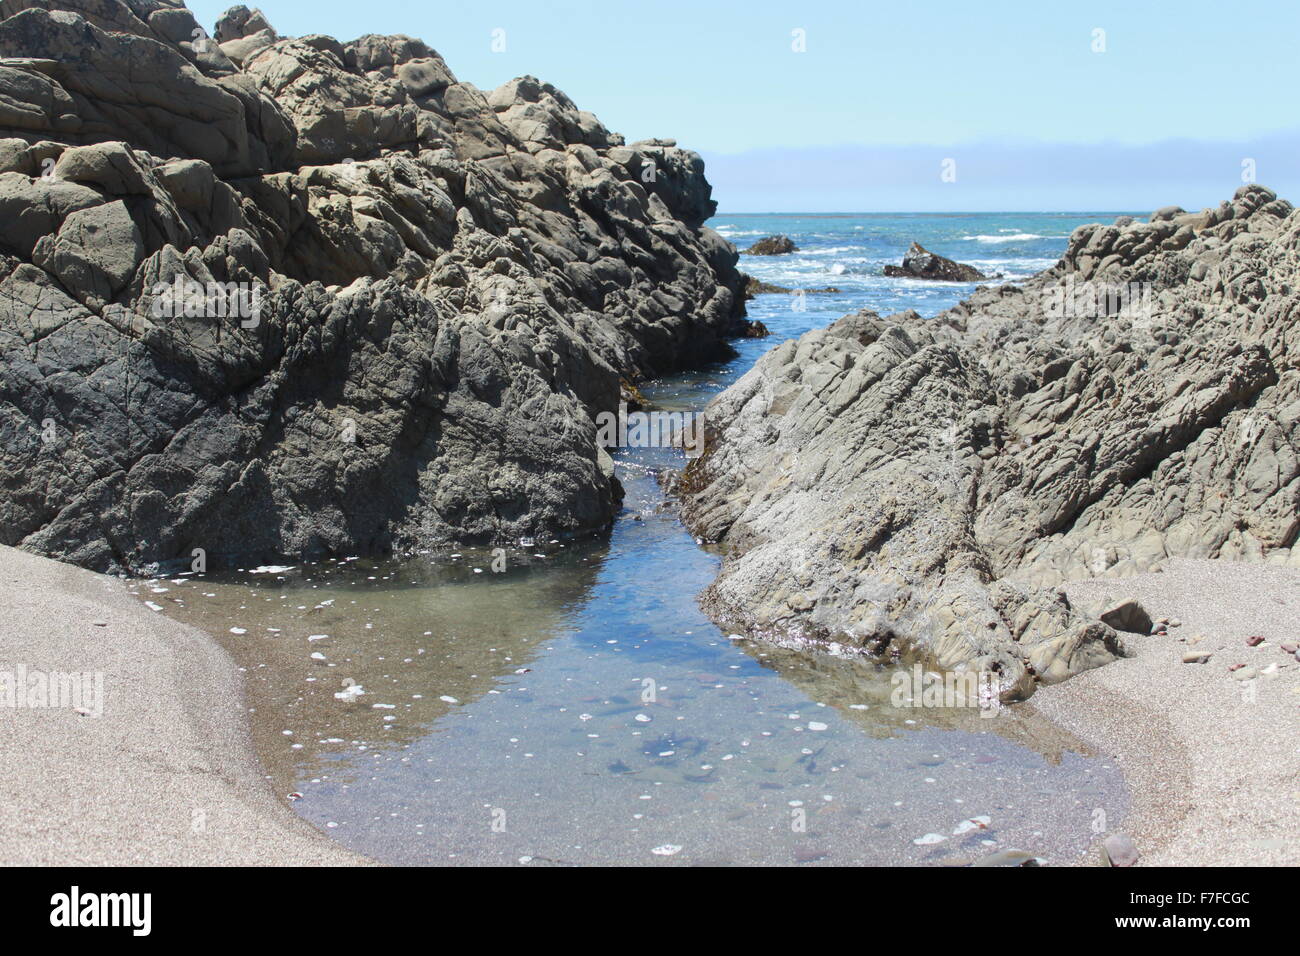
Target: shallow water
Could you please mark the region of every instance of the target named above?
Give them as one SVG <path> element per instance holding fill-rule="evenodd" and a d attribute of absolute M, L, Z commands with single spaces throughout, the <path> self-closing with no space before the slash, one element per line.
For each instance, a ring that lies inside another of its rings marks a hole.
<path fill-rule="evenodd" d="M 1055 863 L 1072 861 L 1094 842 L 1099 809 L 1114 828 L 1127 810 L 1128 795 L 1118 770 L 1019 705 L 985 716 L 977 709 L 896 708 L 890 701 L 892 671 L 866 661 L 802 653 L 731 639 L 703 617 L 695 598 L 716 574 L 718 560 L 687 534 L 660 489 L 658 474 L 683 462 L 674 449 L 633 449 L 619 453 L 618 468 L 627 492 L 624 511 L 607 539 L 474 551 L 428 553 L 394 561 L 343 560 L 260 573 L 189 576 L 138 584 L 139 596 L 216 634 L 245 671 L 256 744 L 274 784 L 304 817 L 353 849 L 392 863 L 665 864 L 957 864 L 1017 846 Z M 865 285 L 794 312 L 787 295 L 761 296 L 750 308 L 776 334 L 739 343 L 737 360 L 645 389 L 659 408 L 695 410 L 775 343 L 868 303 L 889 312 L 888 297 L 931 313 L 954 303 L 971 287 L 945 284 L 913 293 L 897 282 L 875 297 Z M 783 225 L 801 246 L 815 247 L 825 223 L 811 220 L 805 232 Z M 1033 230 L 1034 223 L 967 223 L 942 227 Z M 770 280 L 789 285 L 795 268 L 761 264 Z M 973 816 L 990 822 L 955 834 Z M 941 843 L 915 843 L 927 833 L 945 837 Z"/>

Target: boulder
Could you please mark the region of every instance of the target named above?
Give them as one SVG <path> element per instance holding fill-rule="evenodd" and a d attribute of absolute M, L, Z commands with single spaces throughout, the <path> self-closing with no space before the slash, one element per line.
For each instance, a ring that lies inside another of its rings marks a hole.
<path fill-rule="evenodd" d="M 744 254 L 755 255 L 777 255 L 788 254 L 798 251 L 798 246 L 786 235 L 775 235 L 762 238 L 745 250 Z"/>
<path fill-rule="evenodd" d="M 1102 846 L 1103 858 L 1109 867 L 1130 867 L 1138 863 L 1139 855 L 1133 840 L 1125 834 L 1116 833 L 1108 835 L 1104 840 Z"/>
<path fill-rule="evenodd" d="M 930 252 L 923 248 L 919 243 L 913 242 L 905 255 L 901 266 L 885 265 L 884 276 L 891 277 L 921 279 L 940 281 L 969 282 L 980 281 L 990 278 L 972 266 L 962 264 Z"/>
<path fill-rule="evenodd" d="M 1147 635 L 1153 631 L 1154 621 L 1138 601 L 1132 598 L 1125 598 L 1108 602 L 1101 606 L 1090 608 L 1090 614 L 1118 631 Z"/>

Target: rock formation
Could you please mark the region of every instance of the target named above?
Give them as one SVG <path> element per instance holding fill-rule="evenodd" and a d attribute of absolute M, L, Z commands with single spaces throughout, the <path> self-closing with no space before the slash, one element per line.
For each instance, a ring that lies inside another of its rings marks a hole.
<path fill-rule="evenodd" d="M 801 289 L 797 290 L 766 282 L 745 274 L 745 293 L 746 301 L 760 294 L 789 294 L 799 292 L 810 294 L 835 294 L 840 292 L 839 288 L 831 287 Z"/>
<path fill-rule="evenodd" d="M 798 246 L 786 235 L 776 235 L 762 238 L 744 251 L 745 254 L 754 255 L 763 255 L 767 256 L 788 254 L 798 251 Z"/>
<path fill-rule="evenodd" d="M 687 522 L 698 535 L 724 546 L 723 570 L 704 598 L 709 612 L 726 626 L 781 640 L 843 643 L 862 650 L 919 655 L 942 667 L 998 670 L 1007 697 L 1027 697 L 1038 681 L 1053 682 L 1110 660 L 1123 649 L 1113 628 L 1068 603 L 1055 585 L 1089 575 L 1119 576 L 1156 568 L 1166 556 L 1217 557 L 1300 565 L 1300 214 L 1254 184 L 1217 208 L 1193 215 L 1164 210 L 1149 223 L 1084 226 L 1074 232 L 1061 262 L 1023 285 L 986 288 L 940 316 L 856 314 L 776 348 L 706 409 L 707 445 L 678 482 Z"/>
<path fill-rule="evenodd" d="M 990 278 L 970 265 L 959 263 L 928 251 L 918 243 L 913 242 L 905 255 L 901 266 L 885 265 L 884 276 L 891 277 L 963 282 L 981 281 Z"/>
<path fill-rule="evenodd" d="M 434 49 L 406 36 L 366 36 L 345 44 L 326 36 L 279 37 L 261 13 L 236 6 L 208 33 L 174 0 L 5 0 L 0 12 L 0 352 L 0 541 L 101 569 L 226 553 L 308 555 L 587 532 L 609 522 L 621 493 L 592 420 L 636 380 L 726 355 L 726 339 L 746 330 L 736 249 L 702 224 L 715 210 L 699 156 L 663 139 L 627 144 L 554 87 L 526 75 L 486 94 L 456 79 Z"/>

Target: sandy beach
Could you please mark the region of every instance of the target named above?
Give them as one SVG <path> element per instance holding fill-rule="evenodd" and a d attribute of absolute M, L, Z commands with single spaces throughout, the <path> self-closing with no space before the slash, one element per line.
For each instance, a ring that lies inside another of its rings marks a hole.
<path fill-rule="evenodd" d="M 1133 837 L 1143 866 L 1294 865 L 1300 862 L 1300 744 L 1296 736 L 1300 698 L 1300 663 L 1280 645 L 1300 640 L 1300 571 L 1224 561 L 1174 559 L 1161 571 L 1117 580 L 1097 579 L 1072 583 L 1065 588 L 1073 603 L 1134 596 L 1152 617 L 1181 621 L 1164 636 L 1124 635 L 1131 656 L 1038 691 L 1031 702 L 1044 716 L 1119 760 L 1134 796 L 1130 818 L 1115 828 Z M 1257 674 L 1253 681 L 1237 680 L 1228 668 L 1235 664 L 1244 664 Z M 1183 663 L 1184 654 L 1210 654 L 1206 663 Z M 1263 636 L 1266 641 L 1251 648 L 1246 638 Z"/>
<path fill-rule="evenodd" d="M 9 865 L 335 865 L 366 863 L 302 822 L 270 788 L 254 756 L 246 724 L 239 672 L 224 651 L 202 633 L 157 614 L 129 595 L 119 580 L 0 546 L 0 579 L 6 596 L 0 622 L 0 670 L 16 675 L 21 667 L 29 682 L 55 672 L 102 675 L 102 697 L 88 696 L 81 700 L 83 714 L 68 706 L 42 706 L 31 696 L 23 707 L 0 707 L 0 801 L 7 809 L 0 817 L 0 862 Z"/>

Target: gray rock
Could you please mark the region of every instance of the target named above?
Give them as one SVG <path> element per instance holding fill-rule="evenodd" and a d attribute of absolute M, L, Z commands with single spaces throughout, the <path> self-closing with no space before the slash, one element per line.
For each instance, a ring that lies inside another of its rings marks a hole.
<path fill-rule="evenodd" d="M 760 239 L 745 250 L 745 254 L 770 256 L 788 254 L 798 251 L 798 246 L 786 235 L 775 235 Z"/>
<path fill-rule="evenodd" d="M 150 195 L 151 189 L 144 171 L 129 149 L 122 144 L 111 142 L 67 149 L 60 156 L 53 169 L 54 178 L 87 184 L 114 196 L 131 195 Z"/>
<path fill-rule="evenodd" d="M 79 12 L 31 7 L 0 21 L 0 57 L 47 58 L 60 64 L 52 77 L 31 68 L 16 70 L 0 67 L 12 110 L 0 113 L 0 135 L 11 135 L 6 129 L 79 144 L 121 141 L 155 155 L 206 159 L 224 175 L 241 176 L 282 167 L 294 151 L 293 125 L 274 102 L 224 64 L 207 76 L 204 63 L 190 61 L 194 51 L 160 39 L 119 0 L 104 0 L 96 6 L 100 13 L 90 19 Z"/>
<path fill-rule="evenodd" d="M 1054 589 L 1063 582 L 1100 575 L 1120 577 L 1154 569 L 1171 554 L 1300 564 L 1300 553 L 1290 547 L 1300 495 L 1300 376 L 1296 366 L 1296 291 L 1300 286 L 1300 214 L 1262 187 L 1246 188 L 1177 250 L 1159 245 L 1181 228 L 1169 221 L 1076 229 L 1059 264 L 1022 285 L 984 288 L 953 309 L 927 321 L 910 312 L 883 318 L 867 310 L 778 346 L 704 410 L 711 429 L 705 454 L 690 462 L 679 484 L 684 518 L 696 536 L 723 545 L 723 569 L 702 600 L 716 621 L 771 640 L 843 644 L 869 653 L 919 657 L 943 668 L 976 667 L 997 672 L 1004 696 L 1027 696 L 1037 686 L 1107 662 L 1123 653 L 1117 633 L 1098 616 L 1111 608 L 1071 608 Z"/>
<path fill-rule="evenodd" d="M 218 42 L 224 43 L 228 41 L 242 39 L 263 32 L 270 32 L 274 37 L 274 32 L 269 21 L 259 9 L 250 10 L 247 6 L 238 5 L 228 9 L 217 21 L 214 34 Z"/>
<path fill-rule="evenodd" d="M 925 250 L 919 243 L 913 242 L 906 253 L 901 266 L 885 265 L 884 276 L 944 281 L 970 282 L 984 280 L 990 277 L 971 266 L 959 263 Z"/>
<path fill-rule="evenodd" d="M 1150 616 L 1136 599 L 1130 598 L 1112 602 L 1109 606 L 1096 614 L 1097 618 L 1117 630 L 1141 634 L 1150 634 L 1154 625 Z"/>
<path fill-rule="evenodd" d="M 1186 212 L 1183 208 L 1175 205 L 1162 207 L 1154 211 L 1149 218 L 1152 223 L 1172 220 L 1177 216 L 1181 215 Z"/>
<path fill-rule="evenodd" d="M 1138 862 L 1139 856 L 1137 849 L 1131 838 L 1124 834 L 1116 833 L 1108 835 L 1103 841 L 1102 846 L 1103 857 L 1109 867 L 1129 867 L 1134 865 Z"/>
<path fill-rule="evenodd" d="M 33 248 L 32 262 L 57 278 L 64 288 L 71 290 L 80 302 L 96 312 L 114 298 L 127 284 L 144 254 L 144 246 L 139 229 L 123 202 L 117 201 L 73 212 L 63 222 L 56 236 L 45 235 Z"/>
<path fill-rule="evenodd" d="M 488 97 L 455 79 L 435 51 L 408 37 L 280 39 L 257 12 L 238 7 L 224 15 L 213 38 L 239 53 L 233 58 L 191 41 L 182 7 L 68 0 L 22 10 L 0 22 L 1 77 L 7 95 L 0 114 L 0 465 L 0 541 L 101 569 L 141 570 L 157 562 L 189 562 L 196 547 L 210 556 L 316 556 L 590 533 L 611 521 L 622 493 L 593 420 L 641 380 L 729 355 L 728 338 L 747 331 L 736 249 L 701 223 L 715 210 L 700 156 L 665 140 L 625 144 L 551 85 L 523 77 Z"/>

